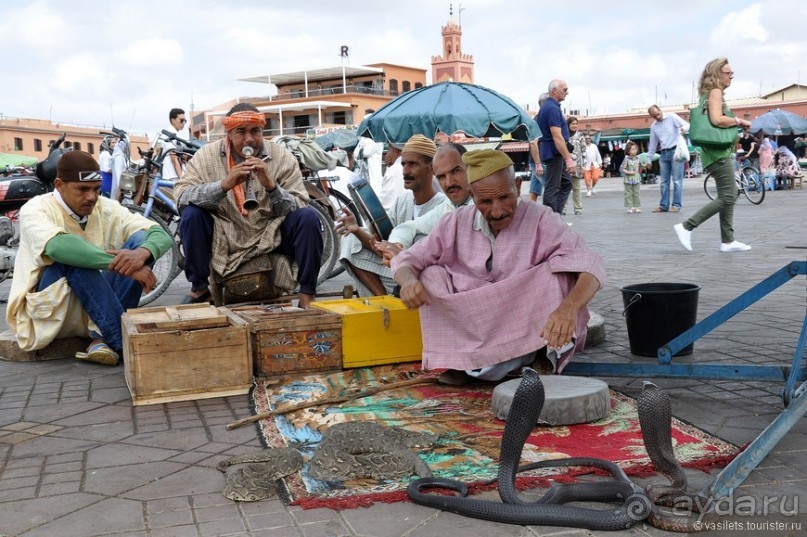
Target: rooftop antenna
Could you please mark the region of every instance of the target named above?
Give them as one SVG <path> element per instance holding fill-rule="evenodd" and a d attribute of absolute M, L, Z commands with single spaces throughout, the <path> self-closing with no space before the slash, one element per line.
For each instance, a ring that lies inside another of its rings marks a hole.
<path fill-rule="evenodd" d="M 458 24 L 460 28 L 462 27 L 461 18 L 462 11 L 466 9 L 467 8 L 463 8 L 461 2 L 458 7 Z"/>

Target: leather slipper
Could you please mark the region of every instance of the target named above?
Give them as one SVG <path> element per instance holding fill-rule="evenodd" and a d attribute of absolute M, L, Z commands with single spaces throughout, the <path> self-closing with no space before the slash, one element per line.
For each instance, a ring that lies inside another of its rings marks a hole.
<path fill-rule="evenodd" d="M 189 294 L 184 296 L 180 303 L 183 304 L 193 304 L 212 303 L 212 296 L 210 291 L 208 288 L 201 296 L 195 297 Z"/>
<path fill-rule="evenodd" d="M 88 348 L 87 352 L 78 352 L 75 354 L 75 358 L 82 361 L 87 361 L 112 366 L 118 365 L 120 356 L 105 343 L 97 343 Z"/>

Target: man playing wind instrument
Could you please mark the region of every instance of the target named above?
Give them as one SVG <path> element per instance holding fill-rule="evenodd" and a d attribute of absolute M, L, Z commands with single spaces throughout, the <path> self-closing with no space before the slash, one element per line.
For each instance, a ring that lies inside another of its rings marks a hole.
<path fill-rule="evenodd" d="M 192 303 L 207 302 L 211 299 L 208 281 L 211 267 L 222 278 L 232 274 L 245 263 L 261 256 L 270 255 L 272 268 L 271 277 L 273 286 L 288 292 L 300 286 L 300 307 L 306 307 L 314 300 L 323 247 L 320 224 L 315 210 L 307 206 L 309 201 L 297 160 L 287 149 L 263 140 L 264 116 L 251 104 L 241 103 L 234 106 L 221 121 L 227 136 L 202 147 L 188 163 L 185 173 L 175 186 L 175 194 L 181 213 L 180 232 L 185 251 L 185 273 L 193 288 L 184 301 Z M 245 196 L 257 205 L 252 211 L 244 208 Z M 283 261 L 285 255 L 297 264 L 296 278 L 293 268 Z"/>

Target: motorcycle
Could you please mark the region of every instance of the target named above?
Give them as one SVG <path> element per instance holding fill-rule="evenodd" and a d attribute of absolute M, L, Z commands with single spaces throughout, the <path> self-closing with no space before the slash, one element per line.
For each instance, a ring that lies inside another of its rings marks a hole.
<path fill-rule="evenodd" d="M 36 196 L 44 194 L 53 190 L 57 172 L 57 162 L 62 155 L 73 149 L 61 147 L 67 133 L 63 134 L 49 145 L 49 155 L 42 161 L 37 164 L 35 175 L 28 175 L 21 173 L 4 176 L 0 176 L 0 283 L 13 275 L 13 270 L 19 243 L 19 231 L 15 223 L 18 211 L 26 202 Z"/>

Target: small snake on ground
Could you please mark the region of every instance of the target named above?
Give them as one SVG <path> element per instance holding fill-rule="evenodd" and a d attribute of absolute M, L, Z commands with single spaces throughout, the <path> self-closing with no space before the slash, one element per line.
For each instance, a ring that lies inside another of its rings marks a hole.
<path fill-rule="evenodd" d="M 217 466 L 218 471 L 226 473 L 226 468 L 232 465 L 250 463 L 244 467 L 227 474 L 225 488 L 222 495 L 234 501 L 258 501 L 272 497 L 276 494 L 275 480 L 291 474 L 301 469 L 303 464 L 303 456 L 294 448 L 278 448 L 240 455 L 220 462 Z"/>

